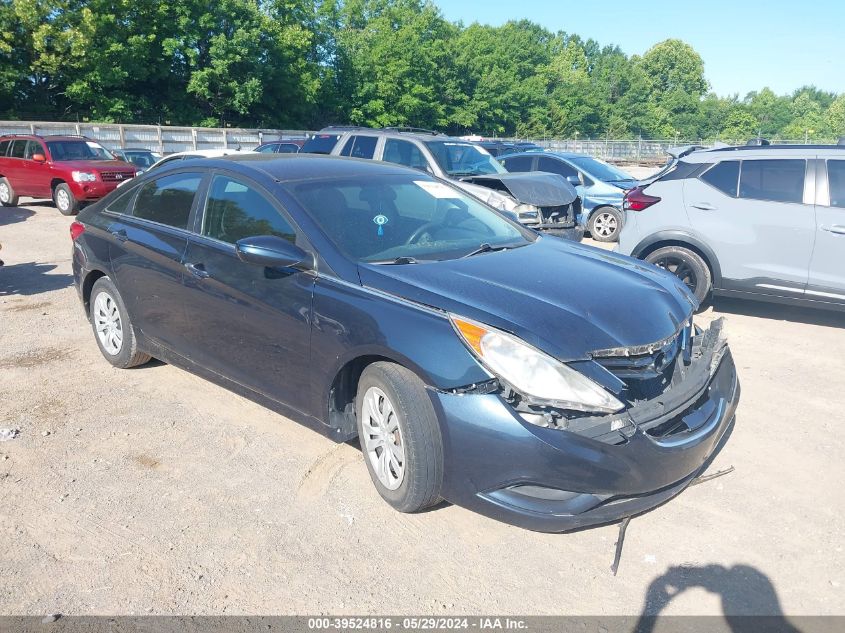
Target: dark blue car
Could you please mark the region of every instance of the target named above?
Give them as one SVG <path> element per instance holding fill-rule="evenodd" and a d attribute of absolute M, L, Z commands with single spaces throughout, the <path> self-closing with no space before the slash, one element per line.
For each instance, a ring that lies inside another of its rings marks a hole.
<path fill-rule="evenodd" d="M 158 358 L 192 371 L 255 400 L 340 442 L 358 437 L 372 479 L 381 496 L 399 511 L 418 511 L 444 499 L 507 522 L 537 530 L 560 531 L 613 521 L 648 509 L 680 492 L 704 467 L 719 448 L 733 422 L 739 389 L 734 363 L 717 323 L 705 332 L 692 325 L 695 300 L 675 276 L 638 261 L 530 231 L 448 183 L 397 165 L 330 157 L 243 155 L 182 162 L 139 178 L 81 212 L 72 228 L 74 278 L 103 356 L 115 366 L 127 368 Z"/>

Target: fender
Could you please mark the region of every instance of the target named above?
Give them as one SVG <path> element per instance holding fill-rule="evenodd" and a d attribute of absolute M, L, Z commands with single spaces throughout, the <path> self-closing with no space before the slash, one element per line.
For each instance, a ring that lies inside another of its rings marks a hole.
<path fill-rule="evenodd" d="M 689 245 L 703 254 L 712 271 L 714 289 L 721 288 L 722 282 L 721 268 L 715 252 L 703 241 L 691 233 L 683 230 L 674 229 L 657 232 L 642 240 L 631 252 L 631 256 L 643 260 L 643 253 L 650 250 L 654 246 L 662 243 L 680 245 Z"/>

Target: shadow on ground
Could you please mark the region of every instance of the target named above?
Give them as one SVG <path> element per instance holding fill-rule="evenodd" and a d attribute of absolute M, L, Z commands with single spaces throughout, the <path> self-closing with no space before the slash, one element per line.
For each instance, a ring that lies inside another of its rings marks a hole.
<path fill-rule="evenodd" d="M 29 209 L 18 206 L 19 207 L 4 208 L 0 209 L 0 226 L 4 226 L 24 221 L 35 214 L 35 212 Z"/>
<path fill-rule="evenodd" d="M 715 564 L 703 566 L 673 566 L 650 583 L 641 615 L 635 628 L 636 633 L 649 633 L 662 630 L 658 616 L 666 609 L 673 599 L 689 589 L 700 588 L 719 596 L 727 630 L 733 633 L 801 633 L 784 616 L 777 593 L 770 579 L 758 569 L 743 564 L 730 567 Z M 712 630 L 724 630 L 717 624 Z"/>
<path fill-rule="evenodd" d="M 64 274 L 46 274 L 56 268 L 56 265 L 31 262 L 0 267 L 0 296 L 23 295 L 33 295 L 64 288 L 70 286 L 73 280 L 72 275 Z"/>
<path fill-rule="evenodd" d="M 845 328 L 845 312 L 763 302 L 728 298 L 715 298 L 712 303 L 713 312 L 717 315 L 724 314 L 736 314 L 761 318 L 796 322 L 813 325 L 832 327 Z"/>

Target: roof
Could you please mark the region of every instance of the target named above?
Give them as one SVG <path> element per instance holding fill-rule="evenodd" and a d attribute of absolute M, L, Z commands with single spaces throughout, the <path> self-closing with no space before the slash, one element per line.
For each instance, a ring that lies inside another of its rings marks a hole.
<path fill-rule="evenodd" d="M 819 156 L 835 156 L 842 157 L 845 146 L 835 145 L 772 145 L 757 146 L 732 146 L 698 150 L 681 157 L 683 161 L 693 163 L 717 162 L 726 159 L 733 159 L 754 158 L 759 159 L 768 157 L 779 158 L 793 157 L 798 158 L 805 158 Z"/>
<path fill-rule="evenodd" d="M 571 152 L 567 152 L 548 150 L 539 151 L 535 150 L 527 150 L 525 151 L 513 152 L 499 156 L 498 159 L 503 159 L 518 156 L 526 156 L 549 155 L 567 159 L 582 158 L 586 157 L 589 158 L 594 158 L 588 154 Z"/>
<path fill-rule="evenodd" d="M 363 177 L 380 175 L 413 174 L 421 178 L 427 177 L 416 170 L 378 161 L 314 154 L 266 154 L 241 152 L 216 159 L 207 159 L 210 166 L 235 163 L 244 170 L 256 169 L 262 171 L 277 181 L 296 181 L 301 180 Z"/>

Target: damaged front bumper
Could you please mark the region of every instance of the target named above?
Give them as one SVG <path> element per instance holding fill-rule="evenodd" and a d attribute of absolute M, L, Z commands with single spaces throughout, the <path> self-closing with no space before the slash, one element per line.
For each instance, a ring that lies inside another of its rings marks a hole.
<path fill-rule="evenodd" d="M 449 465 L 444 476 L 443 498 L 501 521 L 538 531 L 560 532 L 611 522 L 652 508 L 681 492 L 697 476 L 719 448 L 733 422 L 740 393 L 736 367 L 717 325 L 692 339 L 694 357 L 688 367 L 659 397 L 631 406 L 621 414 L 592 419 L 580 427 L 573 425 L 567 430 L 537 426 L 524 420 L 499 393 L 480 394 L 431 392 L 441 421 L 445 463 Z"/>

